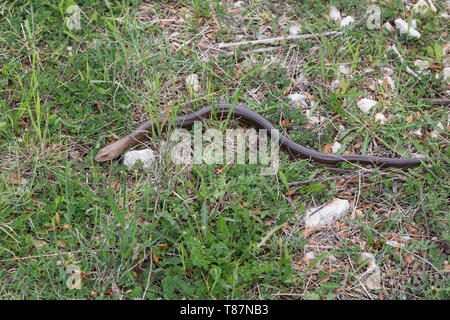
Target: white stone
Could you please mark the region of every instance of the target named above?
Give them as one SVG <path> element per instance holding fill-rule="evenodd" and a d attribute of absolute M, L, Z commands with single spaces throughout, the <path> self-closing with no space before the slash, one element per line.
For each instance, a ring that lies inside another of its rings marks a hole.
<path fill-rule="evenodd" d="M 388 119 L 381 113 L 377 113 L 375 116 L 375 120 L 380 122 L 381 124 L 385 124 Z"/>
<path fill-rule="evenodd" d="M 189 92 L 191 91 L 191 88 L 194 92 L 198 92 L 200 89 L 199 78 L 197 74 L 192 74 L 188 76 L 187 75 L 185 82 L 186 80 L 186 87 Z"/>
<path fill-rule="evenodd" d="M 391 89 L 391 90 L 395 90 L 395 81 L 391 78 L 393 77 L 387 76 L 386 77 L 385 75 L 384 80 L 378 80 L 378 85 L 382 86 L 385 82 L 386 82 Z"/>
<path fill-rule="evenodd" d="M 342 20 L 340 23 L 340 28 L 343 28 L 349 25 L 354 22 L 354 18 L 352 16 L 348 16 L 343 19 Z"/>
<path fill-rule="evenodd" d="M 320 123 L 321 119 L 321 118 L 314 115 L 312 109 L 309 109 L 305 111 L 305 114 L 309 122 L 316 124 Z"/>
<path fill-rule="evenodd" d="M 306 213 L 305 223 L 307 227 L 315 227 L 332 223 L 334 220 L 338 219 L 348 212 L 350 208 L 350 204 L 348 200 L 338 199 L 340 198 L 335 198 L 324 206 L 322 207 L 316 207 L 308 209 Z"/>
<path fill-rule="evenodd" d="M 434 4 L 433 0 L 428 0 L 428 3 L 431 11 L 433 12 L 437 12 L 437 10 Z"/>
<path fill-rule="evenodd" d="M 420 33 L 412 27 L 412 25 L 409 26 L 409 31 L 408 28 L 408 23 L 402 19 L 399 18 L 395 20 L 396 29 L 397 28 L 400 32 L 400 34 L 403 34 L 408 33 L 409 36 L 416 38 L 420 38 Z"/>
<path fill-rule="evenodd" d="M 383 25 L 383 29 L 384 27 L 388 32 L 392 33 L 394 30 L 393 26 L 388 22 L 387 22 Z"/>
<path fill-rule="evenodd" d="M 421 13 L 419 14 L 424 15 L 427 13 L 431 10 L 432 12 L 436 12 L 436 8 L 431 0 L 426 1 L 424 0 L 420 0 L 413 6 L 412 11 L 416 13 Z"/>
<path fill-rule="evenodd" d="M 418 136 L 422 136 L 422 133 L 421 128 L 418 128 L 417 130 L 413 132 L 413 134 Z"/>
<path fill-rule="evenodd" d="M 334 79 L 331 84 L 331 88 L 334 89 L 338 88 L 338 86 L 339 88 L 341 84 L 339 79 Z"/>
<path fill-rule="evenodd" d="M 448 82 L 446 83 L 450 83 L 450 67 L 447 67 L 443 69 L 443 80 L 446 81 Z"/>
<path fill-rule="evenodd" d="M 395 81 L 391 78 L 393 77 L 387 76 L 385 78 L 385 82 L 386 80 L 388 84 L 391 89 L 391 90 L 395 90 Z"/>
<path fill-rule="evenodd" d="M 392 68 L 384 67 L 382 70 L 385 75 L 391 75 L 395 72 L 394 71 Z"/>
<path fill-rule="evenodd" d="M 297 93 L 293 93 L 293 94 L 288 95 L 288 97 L 291 101 L 293 105 L 298 107 L 302 105 L 303 103 L 307 98 L 307 96 L 302 94 Z"/>
<path fill-rule="evenodd" d="M 341 15 L 339 11 L 336 7 L 332 6 L 330 9 L 329 16 L 330 19 L 336 22 L 341 20 Z"/>
<path fill-rule="evenodd" d="M 439 137 L 439 133 L 440 134 L 438 130 L 434 129 L 430 134 L 430 136 L 433 138 L 435 138 Z M 444 131 L 444 127 L 440 121 L 437 125 L 438 129 L 439 128 L 443 131 Z"/>
<path fill-rule="evenodd" d="M 238 2 L 234 3 L 234 7 L 235 9 L 242 8 L 244 4 L 244 1 L 236 1 Z"/>
<path fill-rule="evenodd" d="M 341 149 L 342 145 L 340 142 L 336 141 L 332 144 L 331 148 L 332 150 L 333 155 L 334 154 L 335 154 Z"/>
<path fill-rule="evenodd" d="M 344 64 L 340 64 L 339 67 L 339 71 L 343 74 L 347 75 L 351 73 L 351 68 Z"/>
<path fill-rule="evenodd" d="M 336 262 L 337 260 L 337 258 L 335 256 L 331 255 L 329 255 L 328 258 L 329 261 L 332 262 Z"/>
<path fill-rule="evenodd" d="M 296 24 L 292 25 L 289 29 L 289 34 L 292 35 L 297 35 L 299 34 L 301 30 L 301 26 Z"/>
<path fill-rule="evenodd" d="M 364 113 L 368 114 L 373 107 L 374 106 L 377 104 L 377 101 L 365 98 L 362 98 L 357 104 L 358 108 L 364 112 Z"/>
<path fill-rule="evenodd" d="M 430 66 L 430 62 L 425 60 L 419 60 L 419 59 L 414 62 L 414 66 L 416 66 L 420 72 L 421 72 L 429 68 Z"/>
<path fill-rule="evenodd" d="M 308 252 L 305 254 L 305 258 L 308 259 L 312 260 L 316 257 L 315 256 L 314 252 L 310 251 L 311 252 Z"/>
<path fill-rule="evenodd" d="M 145 169 L 149 169 L 154 161 L 155 160 L 155 156 L 152 150 L 150 149 L 144 149 L 142 150 L 135 150 L 125 153 L 124 158 L 124 164 L 129 168 L 133 167 L 136 162 L 141 161 Z"/>

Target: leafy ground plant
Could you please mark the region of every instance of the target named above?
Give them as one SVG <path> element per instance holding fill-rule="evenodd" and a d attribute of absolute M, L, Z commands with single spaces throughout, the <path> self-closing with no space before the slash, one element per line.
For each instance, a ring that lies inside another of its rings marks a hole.
<path fill-rule="evenodd" d="M 390 157 L 423 155 L 429 158 L 448 158 L 448 111 L 445 106 L 429 104 L 425 99 L 445 97 L 449 88 L 442 74 L 449 61 L 444 1 L 434 1 L 438 11 L 420 15 L 399 0 L 373 2 L 381 11 L 380 27 L 368 27 L 368 3 L 359 1 L 171 1 L 29 1 L 19 0 L 0 3 L 0 296 L 4 299 L 332 299 L 448 299 L 448 256 L 449 252 L 448 213 L 448 167 L 438 161 L 410 169 L 368 168 L 349 164 L 327 167 L 307 160 L 293 161 L 282 152 L 277 175 L 260 176 L 261 165 L 175 165 L 166 144 L 170 135 L 159 127 L 144 145 L 154 150 L 157 159 L 148 171 L 140 166 L 129 169 L 120 160 L 97 164 L 93 159 L 99 149 L 128 133 L 150 117 L 182 115 L 216 102 L 240 103 L 263 115 L 296 142 L 324 152 L 380 155 Z M 305 211 L 336 198 L 347 199 L 351 205 L 349 212 L 331 225 L 315 229 L 305 228 Z M 422 36 L 418 39 L 391 32 L 381 25 L 399 18 L 415 23 Z M 226 47 L 219 44 L 285 36 L 293 33 L 318 35 L 299 41 L 282 41 Z M 334 5 L 343 17 L 352 16 L 355 21 L 344 29 L 328 15 Z M 211 118 L 203 124 L 209 128 L 239 128 L 238 123 Z M 378 102 L 366 114 L 358 106 L 364 98 Z M 199 87 L 186 86 L 187 77 L 198 75 Z M 428 67 L 421 71 L 414 62 L 425 61 Z M 391 49 L 394 44 L 404 61 Z M 339 31 L 324 37 L 327 31 Z"/>

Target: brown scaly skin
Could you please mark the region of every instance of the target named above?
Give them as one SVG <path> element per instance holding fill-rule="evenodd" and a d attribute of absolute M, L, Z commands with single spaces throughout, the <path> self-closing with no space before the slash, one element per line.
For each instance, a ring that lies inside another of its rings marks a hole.
<path fill-rule="evenodd" d="M 182 116 L 177 117 L 174 122 L 175 127 L 187 128 L 193 125 L 195 121 L 199 121 L 204 118 L 210 117 L 212 113 L 220 117 L 224 117 L 231 113 L 232 117 L 244 122 L 254 127 L 268 130 L 268 134 L 274 138 L 278 138 L 281 146 L 291 155 L 296 158 L 311 159 L 315 161 L 327 164 L 336 164 L 341 162 L 358 163 L 365 165 L 373 165 L 387 167 L 395 167 L 404 168 L 418 166 L 423 162 L 427 162 L 426 158 L 389 158 L 373 156 L 355 155 L 333 155 L 322 153 L 312 149 L 299 145 L 281 134 L 270 122 L 260 115 L 240 105 L 234 105 L 222 103 L 214 105 L 214 109 L 210 106 L 204 107 L 198 111 Z M 99 162 L 112 160 L 120 156 L 121 153 L 128 148 L 136 145 L 147 139 L 147 134 L 152 132 L 152 124 L 155 129 L 156 121 L 146 121 L 133 132 L 121 139 L 101 149 L 94 159 Z M 160 119 L 160 126 L 165 127 L 167 123 L 164 119 Z M 441 162 L 446 160 L 439 159 Z"/>

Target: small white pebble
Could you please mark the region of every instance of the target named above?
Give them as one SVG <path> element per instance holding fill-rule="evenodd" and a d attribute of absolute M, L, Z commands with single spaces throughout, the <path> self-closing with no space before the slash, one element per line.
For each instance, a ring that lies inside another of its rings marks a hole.
<path fill-rule="evenodd" d="M 348 16 L 343 19 L 342 20 L 340 23 L 340 28 L 343 28 L 349 25 L 354 22 L 354 18 L 352 16 Z"/>
<path fill-rule="evenodd" d="M 186 87 L 189 92 L 191 91 L 191 88 L 194 92 L 198 92 L 200 89 L 199 78 L 197 74 L 192 74 L 188 76 L 187 75 L 185 82 L 186 80 Z"/>
<path fill-rule="evenodd" d="M 377 113 L 375 116 L 375 120 L 380 122 L 381 124 L 385 124 L 387 120 L 388 119 L 384 116 L 385 115 L 381 113 Z"/>
<path fill-rule="evenodd" d="M 402 34 L 408 33 L 409 36 L 416 38 L 420 38 L 420 33 L 412 27 L 412 25 L 411 24 L 408 29 L 408 23 L 402 19 L 399 18 L 394 21 L 397 29 L 401 32 L 399 33 Z"/>
<path fill-rule="evenodd" d="M 307 259 L 311 259 L 311 260 L 315 258 L 315 256 L 314 252 L 310 251 L 311 252 L 307 252 L 305 255 L 306 260 Z"/>
<path fill-rule="evenodd" d="M 435 129 L 430 133 L 430 135 L 432 138 L 436 138 L 439 137 L 439 131 Z M 441 129 L 442 130 L 444 130 L 444 126 L 442 125 L 443 124 L 439 122 L 437 125 L 437 127 Z"/>
<path fill-rule="evenodd" d="M 329 16 L 330 19 L 336 22 L 341 20 L 341 15 L 339 11 L 336 7 L 332 6 L 330 9 Z"/>
<path fill-rule="evenodd" d="M 307 96 L 302 94 L 297 93 L 293 93 L 293 94 L 288 95 L 288 97 L 292 102 L 292 104 L 296 106 L 300 106 L 305 99 L 307 99 Z"/>
<path fill-rule="evenodd" d="M 420 0 L 413 6 L 412 11 L 416 13 L 421 13 L 419 14 L 424 15 L 430 11 L 435 12 L 437 11 L 436 8 L 431 0 L 426 1 L 424 0 Z"/>
<path fill-rule="evenodd" d="M 387 22 L 383 25 L 383 29 L 384 27 L 388 32 L 392 33 L 394 30 L 393 26 L 388 22 Z"/>
<path fill-rule="evenodd" d="M 392 75 L 394 72 L 394 70 L 390 68 L 386 67 L 385 66 L 382 70 L 385 75 Z"/>
<path fill-rule="evenodd" d="M 321 119 L 321 118 L 314 115 L 313 114 L 312 110 L 310 109 L 309 109 L 305 111 L 305 114 L 309 122 L 316 124 L 320 123 Z"/>
<path fill-rule="evenodd" d="M 332 223 L 334 220 L 338 219 L 344 215 L 349 211 L 350 207 L 350 202 L 347 200 L 335 198 L 322 207 L 320 206 L 307 209 L 306 214 L 305 223 L 307 227 L 315 227 Z"/>
<path fill-rule="evenodd" d="M 385 75 L 384 80 L 378 80 L 378 85 L 382 86 L 385 82 L 386 82 L 391 89 L 391 90 L 395 90 L 395 82 L 390 76 L 386 76 Z"/>
<path fill-rule="evenodd" d="M 145 169 L 149 169 L 154 161 L 155 160 L 155 156 L 152 150 L 150 149 L 142 149 L 144 150 L 131 151 L 127 152 L 124 156 L 124 164 L 129 168 L 133 167 L 133 165 L 139 161 L 141 161 Z"/>
<path fill-rule="evenodd" d="M 338 88 L 338 86 L 339 88 L 341 84 L 339 80 L 340 79 L 334 79 L 331 84 L 331 88 L 334 89 Z"/>
<path fill-rule="evenodd" d="M 422 132 L 420 127 L 418 130 L 417 128 L 417 130 L 413 132 L 413 134 L 418 136 L 422 136 Z"/>
<path fill-rule="evenodd" d="M 331 148 L 332 150 L 333 155 L 334 154 L 335 154 L 341 149 L 342 145 L 340 142 L 336 141 L 332 144 Z"/>
<path fill-rule="evenodd" d="M 339 71 L 343 74 L 347 75 L 351 73 L 351 68 L 344 64 L 340 64 L 339 67 Z"/>
<path fill-rule="evenodd" d="M 377 101 L 371 99 L 363 98 L 357 104 L 358 108 L 364 112 L 365 114 L 369 113 L 372 108 L 377 104 Z"/>
<path fill-rule="evenodd" d="M 235 9 L 242 8 L 244 4 L 244 1 L 238 1 L 234 3 L 234 7 Z"/>
<path fill-rule="evenodd" d="M 450 17 L 449 13 L 448 15 L 447 12 L 442 12 L 440 15 L 441 18 L 448 20 Z"/>
<path fill-rule="evenodd" d="M 289 34 L 292 35 L 297 35 L 299 34 L 301 30 L 301 26 L 296 24 L 292 25 L 289 29 Z"/>
<path fill-rule="evenodd" d="M 446 81 L 448 82 L 446 83 L 450 83 L 450 67 L 447 67 L 443 69 L 443 80 Z"/>

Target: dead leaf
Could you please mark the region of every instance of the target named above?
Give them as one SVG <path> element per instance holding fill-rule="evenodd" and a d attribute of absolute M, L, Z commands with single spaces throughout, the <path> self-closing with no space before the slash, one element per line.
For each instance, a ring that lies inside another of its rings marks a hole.
<path fill-rule="evenodd" d="M 405 257 L 407 264 L 408 262 L 408 265 L 412 263 L 413 262 L 413 258 L 412 258 L 411 254 L 406 255 L 406 259 Z"/>
<path fill-rule="evenodd" d="M 324 153 L 329 154 L 333 153 L 332 152 L 332 145 L 330 144 L 326 144 L 323 149 Z"/>
<path fill-rule="evenodd" d="M 406 118 L 407 123 L 411 123 L 414 119 L 414 114 L 412 114 Z"/>
<path fill-rule="evenodd" d="M 290 121 L 288 120 L 282 120 L 281 123 L 283 127 L 285 127 L 289 125 L 290 123 Z"/>
<path fill-rule="evenodd" d="M 8 178 L 7 182 L 10 183 L 12 182 L 15 186 L 16 185 L 20 184 L 20 181 L 17 173 L 15 172 L 14 172 L 11 177 L 12 178 Z"/>

